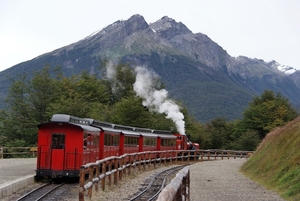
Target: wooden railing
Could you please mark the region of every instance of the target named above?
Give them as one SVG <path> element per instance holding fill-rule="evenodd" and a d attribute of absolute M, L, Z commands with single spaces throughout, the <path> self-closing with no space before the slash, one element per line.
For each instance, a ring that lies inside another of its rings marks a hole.
<path fill-rule="evenodd" d="M 37 152 L 37 147 L 0 147 L 0 159 L 7 158 L 12 158 L 29 157 L 35 157 Z"/>
<path fill-rule="evenodd" d="M 127 154 L 117 157 L 111 157 L 107 158 L 91 163 L 81 166 L 80 172 L 79 191 L 79 200 L 84 201 L 85 193 L 86 191 L 88 196 L 91 200 L 93 192 L 93 185 L 96 192 L 100 191 L 99 190 L 99 183 L 101 180 L 101 188 L 104 192 L 106 184 L 106 179 L 110 187 L 112 184 L 112 175 L 113 177 L 113 184 L 117 185 L 120 180 L 125 176 L 131 174 L 131 172 L 136 170 L 141 171 L 145 171 L 147 167 L 153 166 L 154 168 L 163 164 L 170 163 L 187 162 L 200 160 L 202 161 L 207 160 L 211 160 L 219 158 L 223 159 L 226 158 L 247 158 L 254 152 L 244 151 L 222 150 L 218 150 L 191 150 L 182 152 L 177 150 L 171 151 L 138 152 L 140 153 Z M 85 178 L 88 178 L 87 182 Z"/>
<path fill-rule="evenodd" d="M 91 163 L 81 166 L 80 172 L 79 191 L 79 200 L 84 201 L 84 196 L 86 191 L 89 198 L 91 199 L 93 194 L 92 190 L 94 185 L 96 193 L 99 191 L 99 183 L 101 180 L 101 188 L 104 192 L 106 184 L 106 180 L 108 180 L 108 186 L 111 186 L 112 182 L 112 175 L 113 177 L 113 184 L 117 185 L 119 180 L 120 182 L 124 176 L 129 175 L 138 168 L 138 171 L 144 171 L 151 166 L 155 168 L 162 165 L 167 163 L 167 162 L 171 164 L 180 161 L 191 161 L 190 159 L 196 161 L 197 158 L 196 151 L 192 151 L 183 153 L 182 151 L 174 150 L 172 151 L 156 151 L 142 152 L 130 154 L 126 154 L 118 157 L 110 157 Z M 85 180 L 87 173 L 88 175 L 88 181 Z M 196 155 L 192 155 L 192 153 Z"/>
<path fill-rule="evenodd" d="M 189 201 L 190 199 L 190 174 L 189 167 L 185 167 L 176 174 L 176 177 L 171 180 L 170 184 L 167 185 L 161 192 L 158 197 L 157 201 Z"/>
<path fill-rule="evenodd" d="M 248 158 L 255 152 L 253 151 L 243 151 L 229 150 L 213 149 L 210 149 L 206 150 L 200 150 L 199 152 L 200 156 L 200 160 L 210 160 L 214 158 L 214 159 L 221 158 L 221 159 L 228 158 L 228 159 L 232 157 L 234 159 L 238 157 L 239 158 Z"/>

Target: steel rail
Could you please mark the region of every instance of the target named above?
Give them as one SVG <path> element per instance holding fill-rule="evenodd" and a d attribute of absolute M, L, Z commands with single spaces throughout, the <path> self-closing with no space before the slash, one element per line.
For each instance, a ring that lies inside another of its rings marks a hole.
<path fill-rule="evenodd" d="M 16 200 L 16 201 L 20 201 L 28 199 L 28 197 L 34 193 L 35 193 L 44 188 L 47 186 L 51 185 L 51 183 L 47 183 L 45 184 L 40 186 L 27 193 L 21 197 Z M 66 183 L 62 183 L 62 184 L 57 185 L 53 188 L 52 188 L 36 199 L 34 200 L 37 201 L 42 200 L 43 198 L 52 192 L 56 189 L 60 187 Z"/>
<path fill-rule="evenodd" d="M 139 198 L 148 191 L 151 187 L 156 178 L 161 175 L 165 173 L 166 172 L 170 171 L 169 173 L 164 176 L 163 181 L 160 187 L 160 188 L 152 197 L 148 198 L 148 201 L 151 201 L 155 199 L 159 193 L 163 190 L 167 177 L 171 174 L 180 169 L 190 164 L 188 164 L 186 165 L 178 166 L 171 168 L 168 169 L 160 172 L 154 175 L 146 188 L 133 197 L 128 200 L 132 201 L 137 200 Z"/>
<path fill-rule="evenodd" d="M 32 194 L 40 189 L 44 188 L 44 187 L 49 185 L 52 183 L 47 183 L 43 185 L 36 188 L 29 192 L 25 194 L 21 197 L 16 200 L 16 201 L 20 201 Z"/>
<path fill-rule="evenodd" d="M 41 200 L 52 192 L 56 189 L 64 185 L 66 183 L 61 183 L 63 184 L 58 185 L 55 187 L 51 189 L 47 192 L 38 198 L 37 197 L 36 201 L 40 201 Z"/>

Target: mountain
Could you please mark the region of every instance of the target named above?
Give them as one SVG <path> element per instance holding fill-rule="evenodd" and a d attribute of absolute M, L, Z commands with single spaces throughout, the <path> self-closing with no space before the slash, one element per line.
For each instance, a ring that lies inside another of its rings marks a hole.
<path fill-rule="evenodd" d="M 239 118 L 245 108 L 255 95 L 260 95 L 266 89 L 279 92 L 298 108 L 300 104 L 300 72 L 290 67 L 279 64 L 275 61 L 267 62 L 260 59 L 252 59 L 244 56 L 232 57 L 221 47 L 206 35 L 201 33 L 192 33 L 185 25 L 166 16 L 155 22 L 148 24 L 141 15 L 134 15 L 127 20 L 117 21 L 77 42 L 44 54 L 33 59 L 16 65 L 0 73 L 0 81 L 1 85 L 0 96 L 2 100 L 6 97 L 9 81 L 6 75 L 11 76 L 25 72 L 33 72 L 43 67 L 47 64 L 52 66 L 61 65 L 66 76 L 79 73 L 84 70 L 94 74 L 96 68 L 100 66 L 99 60 L 106 59 L 117 61 L 128 62 L 133 66 L 142 65 L 154 70 L 162 79 L 171 97 L 182 102 L 199 121 L 205 122 L 218 117 L 225 117 L 230 120 Z"/>

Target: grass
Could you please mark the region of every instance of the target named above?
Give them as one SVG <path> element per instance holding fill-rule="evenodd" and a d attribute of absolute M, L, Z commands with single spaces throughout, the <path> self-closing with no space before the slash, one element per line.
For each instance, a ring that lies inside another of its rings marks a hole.
<path fill-rule="evenodd" d="M 300 200 L 300 117 L 299 117 L 282 127 L 274 130 L 267 135 L 260 144 L 252 157 L 242 166 L 241 171 L 248 177 L 266 187 L 267 189 L 274 190 L 284 199 L 292 201 Z"/>

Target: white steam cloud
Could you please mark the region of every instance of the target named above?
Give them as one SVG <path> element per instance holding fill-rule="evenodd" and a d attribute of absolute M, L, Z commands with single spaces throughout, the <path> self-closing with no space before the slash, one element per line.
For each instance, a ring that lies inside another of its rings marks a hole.
<path fill-rule="evenodd" d="M 184 115 L 180 111 L 180 107 L 175 103 L 171 100 L 167 98 L 168 93 L 165 89 L 157 90 L 154 88 L 155 84 L 155 78 L 159 77 L 153 72 L 144 67 L 136 67 L 135 72 L 137 73 L 136 77 L 136 81 L 133 85 L 135 91 L 137 95 L 143 99 L 143 105 L 147 107 L 151 110 L 157 112 L 166 114 L 166 118 L 171 119 L 175 124 L 179 133 L 181 134 L 185 134 L 185 128 Z"/>
<path fill-rule="evenodd" d="M 123 88 L 122 84 L 119 83 L 116 78 L 117 70 L 117 68 L 112 61 L 110 61 L 106 64 L 105 69 L 106 67 L 106 73 L 105 75 L 108 80 L 110 80 L 112 85 L 111 86 L 112 92 L 113 94 L 117 94 L 118 92 L 119 91 L 123 89 Z"/>
<path fill-rule="evenodd" d="M 106 77 L 109 79 L 114 79 L 116 75 L 116 66 L 110 61 L 106 64 L 105 69 L 106 67 Z"/>

